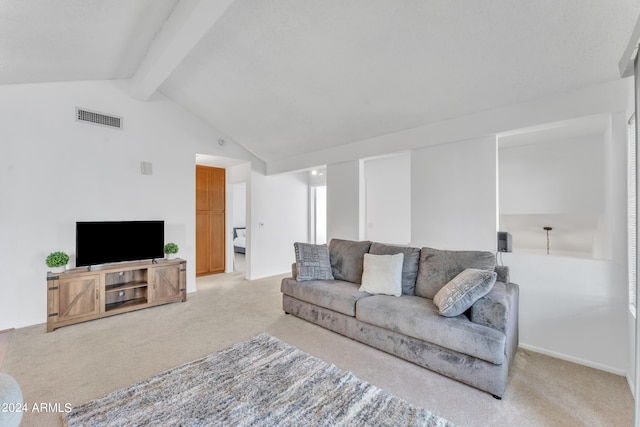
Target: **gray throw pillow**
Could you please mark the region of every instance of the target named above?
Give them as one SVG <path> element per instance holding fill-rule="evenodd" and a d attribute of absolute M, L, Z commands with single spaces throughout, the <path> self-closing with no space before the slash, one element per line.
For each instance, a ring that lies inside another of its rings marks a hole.
<path fill-rule="evenodd" d="M 440 314 L 447 317 L 452 317 L 457 316 L 463 313 L 475 303 L 479 299 L 489 293 L 496 281 L 497 274 L 493 271 L 473 269 L 465 269 L 438 291 L 433 300 L 435 305 L 439 308 Z"/>
<path fill-rule="evenodd" d="M 332 239 L 329 244 L 330 260 L 333 275 L 335 279 L 360 284 L 362 279 L 363 269 L 364 254 L 368 253 L 372 242 L 368 241 L 355 241 L 336 239 Z"/>
<path fill-rule="evenodd" d="M 320 245 L 295 242 L 294 245 L 296 260 L 296 268 L 297 272 L 296 281 L 317 280 L 330 280 L 334 279 L 330 263 L 329 251 L 327 245 Z"/>
<path fill-rule="evenodd" d="M 404 257 L 402 272 L 402 294 L 409 295 L 414 295 L 415 286 L 420 258 L 420 249 L 411 247 L 383 244 L 374 242 L 371 245 L 369 252 L 370 254 L 383 255 L 392 255 L 402 253 Z"/>
<path fill-rule="evenodd" d="M 426 298 L 433 299 L 436 293 L 452 279 L 464 270 L 470 268 L 493 271 L 495 267 L 495 256 L 493 253 L 484 251 L 466 251 L 440 250 L 426 247 L 422 247 L 421 252 L 418 273 L 415 288 L 415 295 Z"/>

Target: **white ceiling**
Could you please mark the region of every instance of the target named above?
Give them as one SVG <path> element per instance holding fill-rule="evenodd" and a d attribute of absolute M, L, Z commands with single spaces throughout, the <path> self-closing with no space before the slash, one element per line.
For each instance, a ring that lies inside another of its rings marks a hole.
<path fill-rule="evenodd" d="M 0 84 L 30 83 L 83 80 L 118 79 L 131 77 L 149 48 L 152 41 L 170 14 L 178 0 L 66 0 L 62 1 L 48 0 L 0 0 Z"/>
<path fill-rule="evenodd" d="M 145 59 L 155 72 L 156 88 L 267 162 L 501 106 L 514 104 L 619 78 L 618 64 L 640 12 L 640 0 L 471 0 L 454 2 L 443 0 L 344 0 L 340 1 L 280 0 L 245 0 L 221 1 L 221 13 L 204 12 L 212 0 L 28 0 L 0 0 L 0 84 L 101 79 L 134 78 Z M 175 61 L 160 61 L 163 45 Z M 187 11 L 197 11 L 189 19 Z"/>

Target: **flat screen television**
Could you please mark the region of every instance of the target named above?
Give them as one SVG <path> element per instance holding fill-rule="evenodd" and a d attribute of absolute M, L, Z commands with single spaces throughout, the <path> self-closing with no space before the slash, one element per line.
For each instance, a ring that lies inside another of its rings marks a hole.
<path fill-rule="evenodd" d="M 164 221 L 104 221 L 100 222 L 76 222 L 76 266 L 89 266 L 117 262 L 154 259 L 164 258 Z"/>

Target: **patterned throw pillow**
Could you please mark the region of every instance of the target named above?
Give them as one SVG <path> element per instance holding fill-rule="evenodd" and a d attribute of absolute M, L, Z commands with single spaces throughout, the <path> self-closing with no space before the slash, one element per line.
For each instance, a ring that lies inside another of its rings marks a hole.
<path fill-rule="evenodd" d="M 474 269 L 465 269 L 437 292 L 433 300 L 435 305 L 439 308 L 439 313 L 444 316 L 449 317 L 457 316 L 463 313 L 475 303 L 479 299 L 489 293 L 496 281 L 497 274 L 493 271 Z"/>
<path fill-rule="evenodd" d="M 334 280 L 331 267 L 329 255 L 329 251 L 327 245 L 319 245 L 295 242 L 294 242 L 297 275 L 296 281 L 316 280 Z"/>

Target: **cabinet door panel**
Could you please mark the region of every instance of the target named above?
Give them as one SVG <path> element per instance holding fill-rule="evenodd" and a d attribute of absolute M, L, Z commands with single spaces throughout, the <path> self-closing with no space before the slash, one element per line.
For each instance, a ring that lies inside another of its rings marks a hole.
<path fill-rule="evenodd" d="M 196 166 L 196 211 L 204 211 L 209 210 L 209 175 L 208 168 L 200 166 Z"/>
<path fill-rule="evenodd" d="M 71 319 L 100 313 L 99 294 L 99 275 L 88 276 L 77 278 L 70 278 L 60 279 L 58 283 L 59 285 L 58 320 L 62 321 Z"/>
<path fill-rule="evenodd" d="M 225 218 L 224 213 L 215 213 L 211 212 L 209 220 L 210 220 L 211 237 L 210 244 L 210 271 L 213 273 L 220 273 L 224 272 L 225 266 L 225 240 L 224 242 Z"/>
<path fill-rule="evenodd" d="M 209 191 L 209 211 L 225 211 L 225 169 L 210 168 L 208 185 Z"/>
<path fill-rule="evenodd" d="M 209 240 L 210 228 L 209 216 L 208 212 L 196 212 L 196 275 L 206 274 L 209 270 L 210 248 Z"/>
<path fill-rule="evenodd" d="M 174 266 L 167 267 L 153 268 L 153 286 L 154 302 L 174 299 L 181 296 L 180 271 L 180 267 Z"/>

